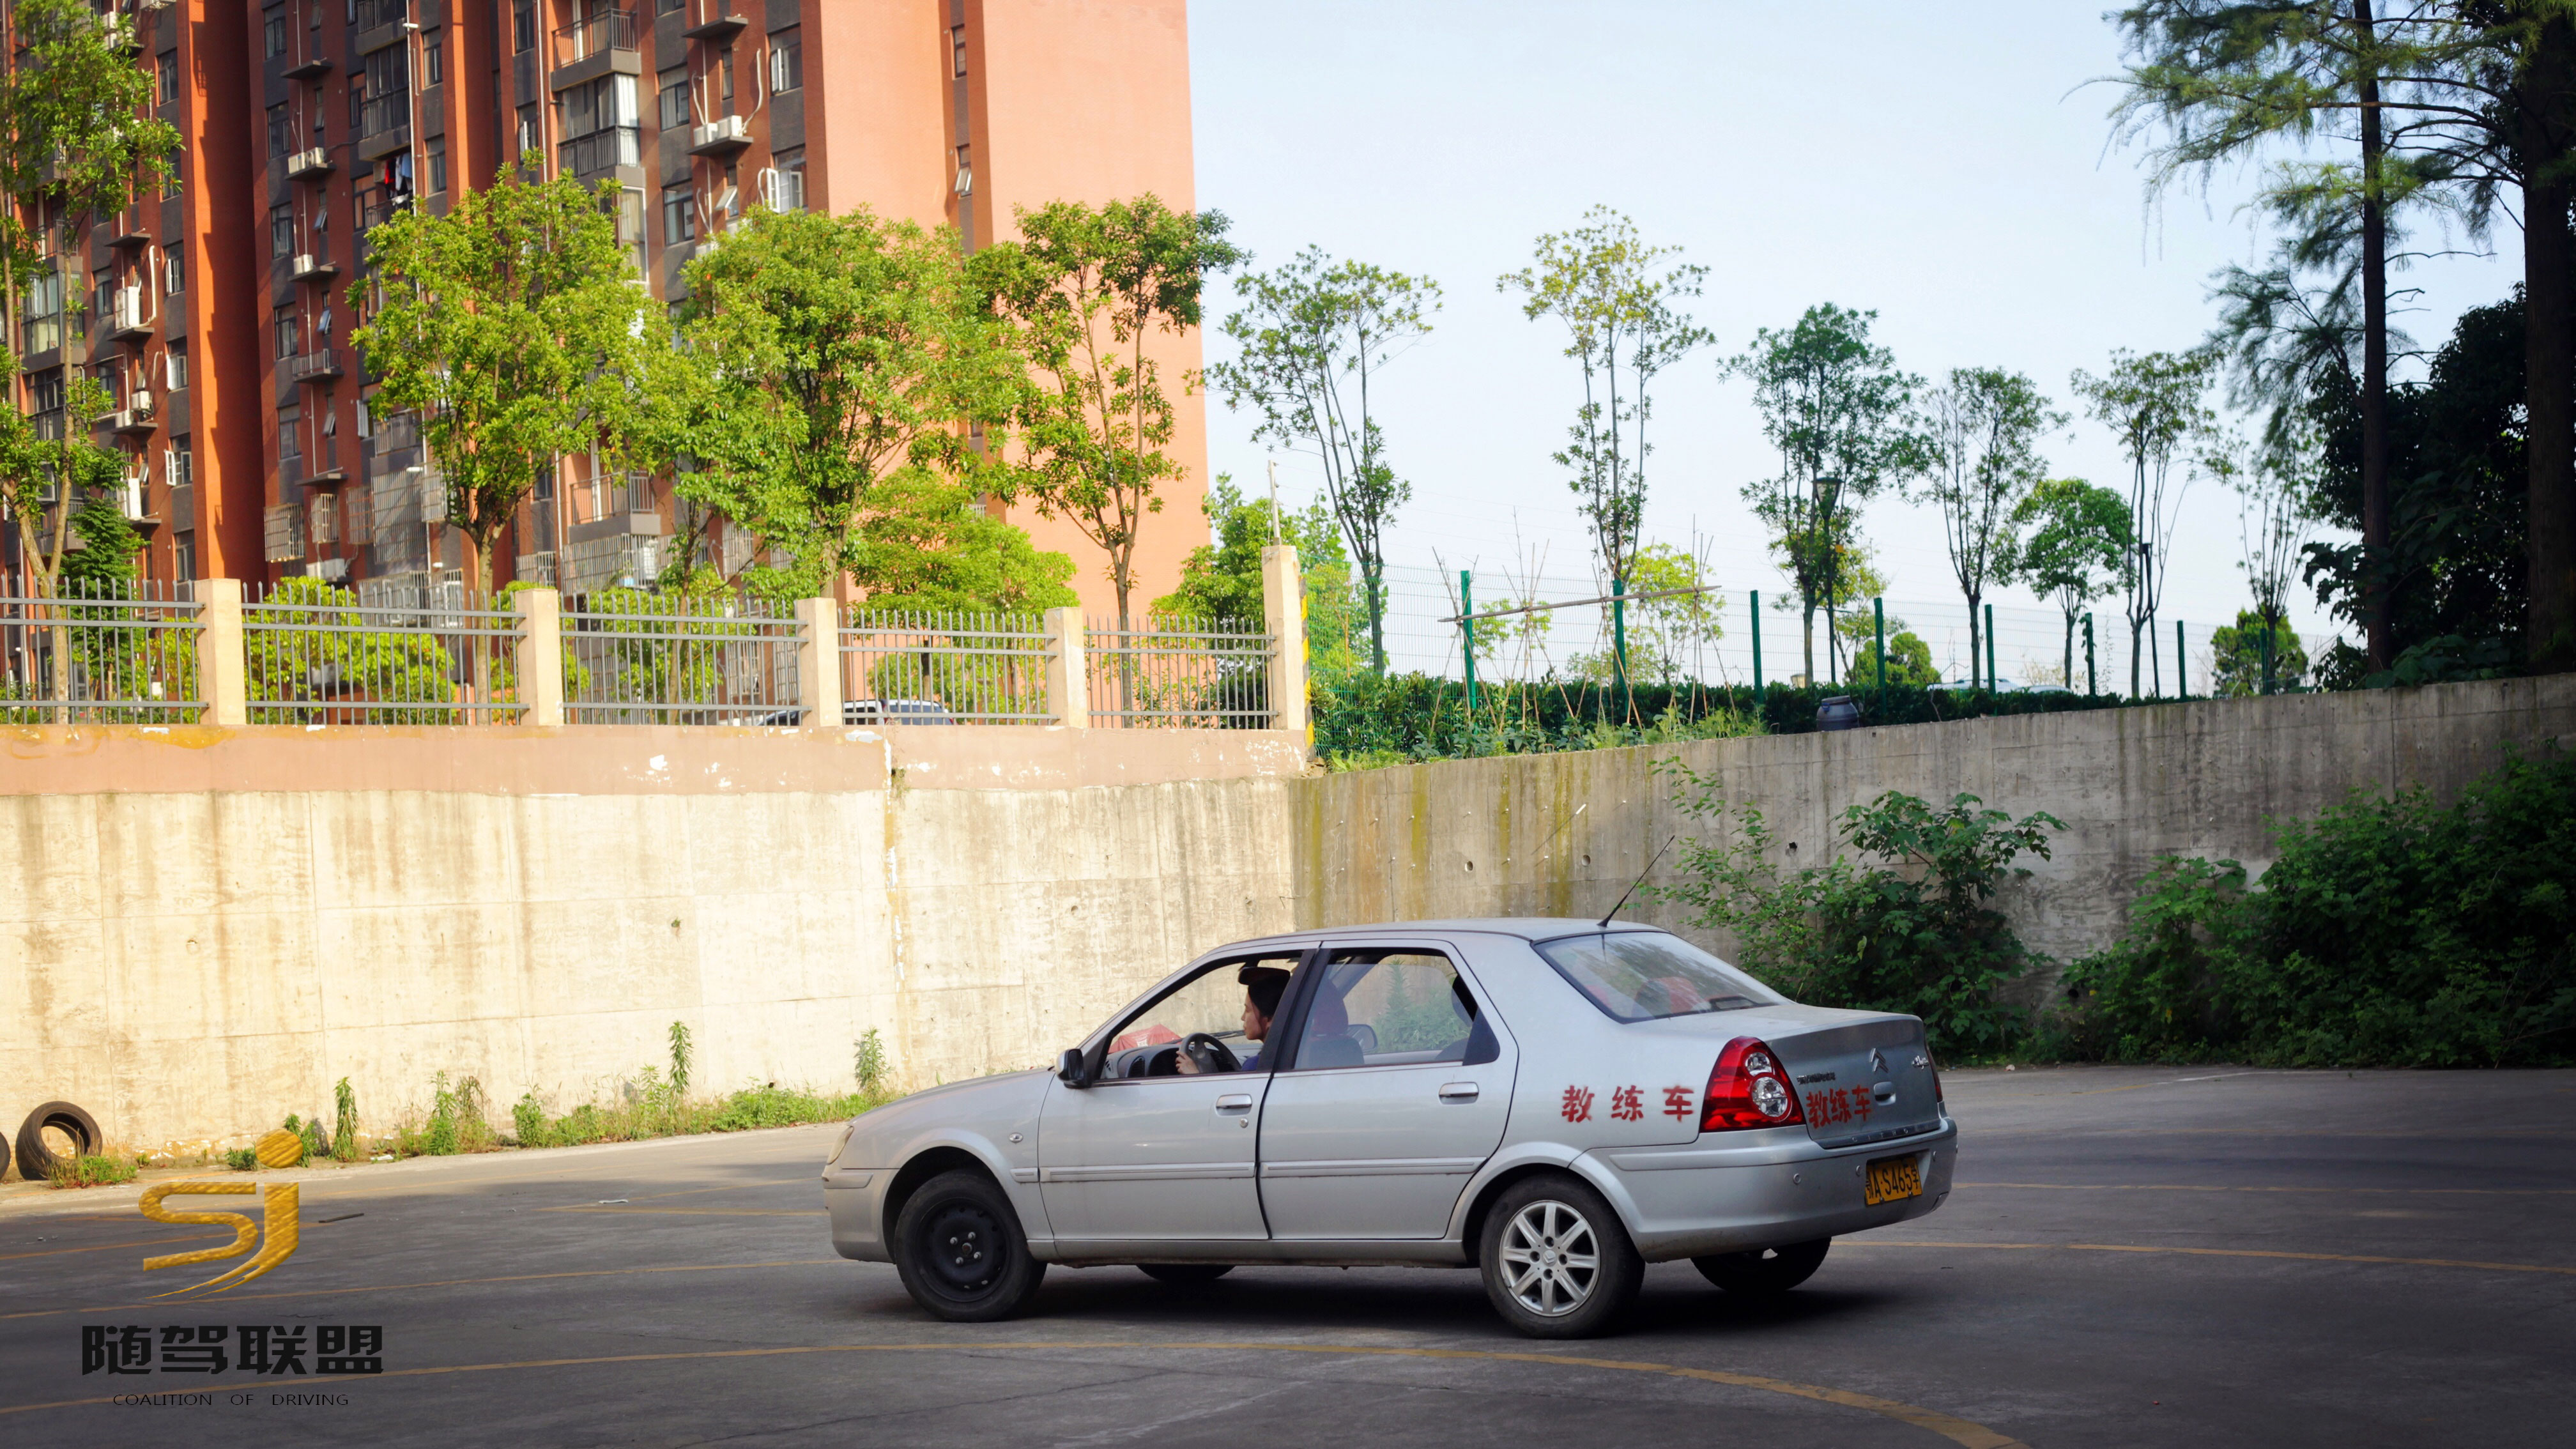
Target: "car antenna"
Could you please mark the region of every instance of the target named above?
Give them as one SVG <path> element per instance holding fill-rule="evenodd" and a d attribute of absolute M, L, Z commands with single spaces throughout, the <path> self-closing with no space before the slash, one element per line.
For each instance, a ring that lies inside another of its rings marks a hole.
<path fill-rule="evenodd" d="M 1645 868 L 1609 911 L 1597 922 L 1597 926 L 1605 928 L 1618 910 L 1624 907 L 1630 897 L 1677 838 L 1677 833 L 1668 839 L 1664 847 L 1660 848 Z"/>

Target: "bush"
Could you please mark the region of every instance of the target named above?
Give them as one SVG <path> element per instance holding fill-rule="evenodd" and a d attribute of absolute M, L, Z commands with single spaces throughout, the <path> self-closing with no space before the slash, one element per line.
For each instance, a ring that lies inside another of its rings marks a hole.
<path fill-rule="evenodd" d="M 1735 934 L 1741 964 L 1793 999 L 1815 1005 L 1900 1012 L 1920 1017 L 1935 1050 L 1951 1059 L 2002 1052 L 2027 1031 L 2023 1013 L 1997 1000 L 1997 986 L 2046 963 L 2025 947 L 1992 902 L 2002 883 L 2031 874 L 2012 862 L 2023 853 L 2049 856 L 2048 834 L 2063 824 L 2042 812 L 2017 820 L 1963 793 L 1942 809 L 1893 790 L 1845 812 L 1838 832 L 1851 851 L 1886 863 L 1868 866 L 1843 853 L 1819 866 L 1783 872 L 1772 832 L 1757 809 L 1728 810 L 1716 779 L 1669 760 L 1676 807 L 1695 818 L 1732 824 L 1722 845 L 1690 840 L 1679 863 L 1683 882 L 1651 892 L 1694 909 L 1691 924 Z"/>
<path fill-rule="evenodd" d="M 2310 821 L 2277 826 L 2278 860 L 2255 885 L 2236 861 L 2167 858 L 2146 883 L 2121 940 L 2069 968 L 2067 1034 L 2073 1054 L 2116 1060 L 2236 1059 L 2291 1066 L 2505 1066 L 2567 1062 L 2576 1051 L 2576 759 L 2554 749 L 2540 759 L 2514 759 L 2470 786 L 2455 805 L 2440 807 L 2420 788 L 2383 800 L 2357 795 Z"/>
<path fill-rule="evenodd" d="M 48 1180 L 55 1189 L 72 1189 L 119 1184 L 134 1180 L 138 1169 L 134 1162 L 123 1158 L 106 1156 L 80 1156 L 69 1163 L 58 1163 L 49 1171 Z"/>
<path fill-rule="evenodd" d="M 260 1168 L 255 1148 L 228 1149 L 224 1155 L 227 1169 L 237 1171 L 254 1171 Z"/>

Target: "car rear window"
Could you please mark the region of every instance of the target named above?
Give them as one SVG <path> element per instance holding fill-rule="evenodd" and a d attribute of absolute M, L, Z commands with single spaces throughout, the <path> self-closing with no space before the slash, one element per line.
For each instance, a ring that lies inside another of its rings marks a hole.
<path fill-rule="evenodd" d="M 1632 1022 L 1777 1004 L 1786 1000 L 1748 976 L 1674 935 L 1631 931 L 1573 936 L 1537 943 L 1535 949 L 1570 984 L 1614 1020 Z"/>

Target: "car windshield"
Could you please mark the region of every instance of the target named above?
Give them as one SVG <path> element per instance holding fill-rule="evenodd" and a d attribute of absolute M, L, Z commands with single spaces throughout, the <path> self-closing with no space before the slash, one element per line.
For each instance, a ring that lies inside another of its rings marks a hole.
<path fill-rule="evenodd" d="M 1633 1022 L 1783 1003 L 1786 999 L 1704 951 L 1673 935 L 1632 931 L 1581 935 L 1538 943 L 1535 948 L 1563 978 L 1614 1020 Z"/>

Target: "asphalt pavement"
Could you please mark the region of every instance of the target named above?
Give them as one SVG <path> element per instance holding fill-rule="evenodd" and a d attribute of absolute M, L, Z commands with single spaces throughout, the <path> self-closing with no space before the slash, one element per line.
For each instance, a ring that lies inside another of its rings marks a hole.
<path fill-rule="evenodd" d="M 1243 1269 L 1205 1289 L 1171 1289 L 1124 1267 L 1052 1271 L 1030 1315 L 998 1326 L 943 1325 L 916 1311 L 887 1267 L 844 1262 L 831 1253 L 816 1174 L 835 1128 L 814 1128 L 285 1174 L 192 1176 L 299 1186 L 298 1251 L 256 1283 L 180 1306 L 152 1297 L 226 1267 L 141 1269 L 142 1257 L 229 1241 L 223 1232 L 144 1221 L 132 1188 L 0 1196 L 0 1439 L 11 1445 L 1040 1445 L 1772 1446 L 2452 1445 L 2566 1443 L 2576 1369 L 2576 1073 L 2283 1073 L 2206 1068 L 1965 1071 L 1945 1078 L 1963 1136 L 1957 1190 L 1930 1218 L 1842 1240 L 1808 1286 L 1769 1307 L 1728 1300 L 1683 1263 L 1653 1267 L 1631 1327 L 1610 1340 L 1539 1344 L 1505 1330 L 1466 1271 Z M 162 1328 L 203 1325 L 265 1329 L 262 1351 L 381 1359 L 381 1374 L 169 1373 Z M 150 1330 L 154 1372 L 112 1373 L 127 1327 Z M 257 1213 L 249 1197 L 183 1205 Z"/>

